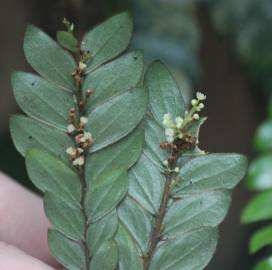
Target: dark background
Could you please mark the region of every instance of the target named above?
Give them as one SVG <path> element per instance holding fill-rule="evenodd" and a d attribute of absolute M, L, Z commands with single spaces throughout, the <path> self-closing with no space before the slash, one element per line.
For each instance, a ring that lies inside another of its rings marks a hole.
<path fill-rule="evenodd" d="M 117 1 L 51 0 L 42 1 L 32 0 L 0 0 L 0 7 L 0 154 L 0 169 L 25 185 L 32 188 L 25 171 L 23 160 L 15 150 L 12 144 L 8 129 L 8 121 L 9 115 L 17 111 L 10 84 L 10 74 L 12 70 L 30 70 L 24 58 L 22 47 L 24 33 L 27 23 L 33 23 L 54 37 L 57 30 L 64 28 L 61 23 L 64 16 L 76 24 L 77 32 L 79 36 L 97 23 L 115 13 L 128 9 L 132 12 L 136 21 L 136 38 L 132 45 L 147 48 L 147 58 L 160 57 L 180 76 L 184 76 L 192 85 L 192 89 L 204 92 L 208 97 L 205 113 L 208 117 L 208 122 L 203 126 L 200 139 L 202 148 L 211 152 L 238 152 L 248 155 L 251 159 L 255 155 L 252 143 L 255 129 L 265 117 L 267 96 L 258 85 L 237 53 L 234 44 L 234 36 L 220 32 L 215 25 L 211 15 L 211 8 L 205 3 L 188 4 L 184 3 L 177 9 L 167 5 L 166 1 L 137 1 Z M 250 196 L 242 182 L 235 191 L 232 206 L 227 218 L 221 228 L 221 235 L 216 255 L 207 269 L 212 270 L 241 270 L 250 269 L 255 262 L 257 258 L 248 256 L 247 244 L 250 233 L 254 228 L 240 225 L 239 216 Z M 153 43 L 148 41 L 145 36 L 150 37 L 149 33 L 155 33 Z M 166 41 L 166 46 L 161 48 L 156 46 L 162 42 Z M 161 10 L 155 10 L 162 2 L 164 6 Z M 184 30 L 186 23 L 190 29 Z M 185 90 L 190 91 L 189 84 Z M 157 53 L 153 56 L 152 49 Z M 169 3 L 176 2 L 169 0 Z"/>

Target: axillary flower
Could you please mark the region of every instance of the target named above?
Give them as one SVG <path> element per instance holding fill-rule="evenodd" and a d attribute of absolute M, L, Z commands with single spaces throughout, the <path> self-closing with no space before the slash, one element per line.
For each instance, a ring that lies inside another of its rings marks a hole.
<path fill-rule="evenodd" d="M 177 139 L 182 139 L 184 136 L 184 131 L 188 125 L 192 122 L 200 119 L 199 112 L 206 106 L 202 103 L 206 98 L 206 97 L 203 93 L 199 92 L 196 93 L 196 98 L 192 99 L 191 102 L 192 107 L 190 111 L 186 111 L 184 117 L 180 116 L 177 117 L 173 120 L 170 114 L 168 113 L 164 115 L 163 120 L 163 124 L 165 127 L 165 133 L 166 139 L 168 143 L 172 143 Z"/>

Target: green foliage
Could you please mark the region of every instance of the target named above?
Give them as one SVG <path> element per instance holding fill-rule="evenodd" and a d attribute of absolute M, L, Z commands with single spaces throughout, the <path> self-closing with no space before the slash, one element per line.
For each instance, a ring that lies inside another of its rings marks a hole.
<path fill-rule="evenodd" d="M 259 154 L 257 158 L 251 162 L 246 180 L 246 185 L 249 190 L 259 192 L 248 204 L 245 208 L 242 214 L 241 219 L 243 223 L 247 224 L 266 221 L 266 222 L 270 222 L 272 218 L 272 189 L 272 164 L 271 145 L 272 137 L 271 120 L 268 119 L 258 127 L 255 137 L 255 147 Z M 252 255 L 272 244 L 272 233 L 270 224 L 268 226 L 258 229 L 250 238 L 249 250 Z M 259 263 L 253 270 L 272 270 L 271 258 L 269 257 Z M 269 112 L 271 109 L 271 102 L 269 105 Z"/>
<path fill-rule="evenodd" d="M 77 41 L 72 33 L 67 31 L 58 31 L 57 34 L 57 40 L 58 42 L 62 47 L 67 49 L 73 52 L 75 52 L 77 48 L 76 49 L 77 43 Z"/>
<path fill-rule="evenodd" d="M 117 56 L 125 50 L 128 46 L 130 42 L 132 35 L 132 30 L 133 24 L 130 15 L 127 13 L 121 13 L 110 18 L 87 33 L 83 39 L 82 44 L 82 49 L 85 51 L 90 52 L 91 58 L 90 64 L 88 65 L 87 74 L 93 70 L 102 64 L 113 58 Z"/>
<path fill-rule="evenodd" d="M 73 25 L 65 20 L 68 32 L 58 34 L 59 43 L 74 54 L 74 58 L 42 31 L 32 26 L 28 27 L 24 46 L 27 60 L 42 77 L 22 72 L 13 73 L 12 80 L 16 100 L 27 116 L 20 115 L 12 116 L 10 124 L 11 134 L 17 149 L 26 159 L 27 170 L 32 181 L 44 194 L 44 210 L 53 227 L 48 234 L 49 247 L 53 255 L 67 270 L 171 270 L 188 269 L 201 270 L 208 264 L 215 250 L 218 237 L 217 228 L 226 215 L 231 199 L 230 192 L 242 178 L 247 166 L 245 157 L 238 154 L 207 154 L 198 148 L 199 130 L 205 119 L 199 117 L 198 113 L 205 105 L 199 102 L 206 97 L 199 93 L 189 113 L 185 113 L 183 94 L 165 66 L 157 60 L 151 64 L 142 80 L 144 65 L 142 51 L 134 51 L 118 57 L 128 46 L 132 30 L 132 21 L 125 12 L 109 19 L 86 34 L 82 42 L 75 45 L 82 50 L 79 55 L 67 33 L 72 35 Z M 175 128 L 178 135 L 172 142 L 167 141 L 165 119 L 167 115 L 175 118 Z M 260 235 L 253 245 L 259 246 Z"/>

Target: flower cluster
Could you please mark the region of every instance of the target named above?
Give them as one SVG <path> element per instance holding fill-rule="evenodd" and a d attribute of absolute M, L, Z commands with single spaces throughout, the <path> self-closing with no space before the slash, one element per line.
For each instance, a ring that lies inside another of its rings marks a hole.
<path fill-rule="evenodd" d="M 204 108 L 204 104 L 201 102 L 207 99 L 205 95 L 197 91 L 196 98 L 191 100 L 191 103 L 192 107 L 190 111 L 186 111 L 183 119 L 181 116 L 176 117 L 174 121 L 169 113 L 165 114 L 163 120 L 163 124 L 165 127 L 165 134 L 167 142 L 172 143 L 177 139 L 182 139 L 184 136 L 183 131 L 184 133 L 184 128 L 190 123 L 195 120 L 199 120 L 200 119 L 199 112 Z"/>
<path fill-rule="evenodd" d="M 77 128 L 74 124 L 70 124 L 67 126 L 67 130 L 70 135 L 74 135 L 75 142 L 76 146 L 67 148 L 66 152 L 71 160 L 73 165 L 76 166 L 83 166 L 85 162 L 84 151 L 90 147 L 94 142 L 93 138 L 91 133 L 84 130 L 85 125 L 89 122 L 87 117 L 82 117 L 81 116 L 79 125 Z"/>
<path fill-rule="evenodd" d="M 177 173 L 180 171 L 179 167 L 176 166 L 175 168 L 171 170 L 169 165 L 169 161 L 168 160 L 164 160 L 163 163 L 164 166 L 167 167 L 168 171 L 171 171 Z"/>

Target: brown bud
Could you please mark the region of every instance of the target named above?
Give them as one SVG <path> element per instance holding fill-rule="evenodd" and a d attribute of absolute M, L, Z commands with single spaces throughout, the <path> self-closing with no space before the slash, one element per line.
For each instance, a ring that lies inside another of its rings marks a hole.
<path fill-rule="evenodd" d="M 93 94 L 94 90 L 92 89 L 87 89 L 86 92 L 86 96 L 87 98 L 91 96 Z"/>

